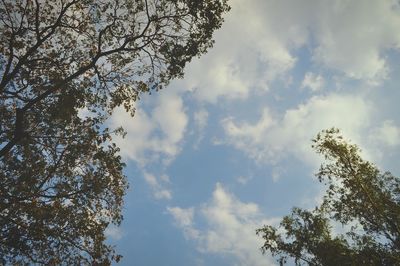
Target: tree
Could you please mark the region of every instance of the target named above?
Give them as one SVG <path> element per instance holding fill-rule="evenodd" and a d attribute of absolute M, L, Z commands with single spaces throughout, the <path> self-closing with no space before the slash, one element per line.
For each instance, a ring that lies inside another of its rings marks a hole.
<path fill-rule="evenodd" d="M 121 208 L 128 183 L 122 171 L 124 165 L 112 140 L 114 134 L 123 133 L 122 129 L 108 129 L 104 123 L 116 107 L 122 106 L 133 115 L 134 111 L 133 103 L 144 93 L 163 88 L 172 79 L 182 77 L 185 65 L 193 58 L 206 52 L 213 44 L 212 33 L 221 26 L 223 14 L 230 10 L 226 0 L 120 0 L 112 1 L 90 0 L 2 0 L 0 4 L 0 256 L 0 264 L 33 263 L 52 265 L 62 263 L 70 265 L 87 264 L 108 264 L 119 259 L 112 246 L 106 244 L 104 232 L 110 223 L 118 224 L 122 221 Z M 79 115 L 82 108 L 88 111 L 89 115 Z"/>
<path fill-rule="evenodd" d="M 328 187 L 322 205 L 310 211 L 294 207 L 291 214 L 283 218 L 278 228 L 267 226 L 257 230 L 257 234 L 261 235 L 265 241 L 261 251 L 265 252 L 270 251 L 274 256 L 278 256 L 278 261 L 281 265 L 287 262 L 288 258 L 294 259 L 296 265 L 306 264 L 311 265 L 400 265 L 400 179 L 387 172 L 381 173 L 375 165 L 360 158 L 358 146 L 347 143 L 340 135 L 338 130 L 333 128 L 321 132 L 313 141 L 316 152 L 322 154 L 328 162 L 322 165 L 316 177 Z M 333 232 L 331 227 L 335 224 L 343 224 L 344 233 Z"/>

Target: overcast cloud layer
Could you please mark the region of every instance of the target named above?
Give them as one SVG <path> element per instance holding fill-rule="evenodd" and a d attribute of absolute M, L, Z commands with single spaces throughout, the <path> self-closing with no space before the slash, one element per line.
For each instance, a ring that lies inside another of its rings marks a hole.
<path fill-rule="evenodd" d="M 128 164 L 127 174 L 133 187 L 128 196 L 124 223 L 121 229 L 111 228 L 109 233 L 124 255 L 123 265 L 273 265 L 274 261 L 268 254 L 262 255 L 259 249 L 263 242 L 255 234 L 255 229 L 264 224 L 274 223 L 294 205 L 309 207 L 317 202 L 322 193 L 311 174 L 317 170 L 320 159 L 310 148 L 311 140 L 319 131 L 334 126 L 340 128 L 344 136 L 360 146 L 365 157 L 399 176 L 400 168 L 396 162 L 399 155 L 400 127 L 398 100 L 400 96 L 400 69 L 397 65 L 400 58 L 400 5 L 398 1 L 307 0 L 297 1 L 251 0 L 232 0 L 232 8 L 221 30 L 215 34 L 215 47 L 207 54 L 188 65 L 184 79 L 172 82 L 171 86 L 160 92 L 145 96 L 138 102 L 136 116 L 132 118 L 122 110 L 117 110 L 110 121 L 111 126 L 123 126 L 127 132 L 126 138 L 116 140 L 121 149 L 121 154 Z M 163 232 L 166 241 L 156 241 L 152 234 L 154 230 Z M 149 248 L 160 251 L 157 258 L 148 254 Z M 133 243 L 141 240 L 141 245 Z"/>

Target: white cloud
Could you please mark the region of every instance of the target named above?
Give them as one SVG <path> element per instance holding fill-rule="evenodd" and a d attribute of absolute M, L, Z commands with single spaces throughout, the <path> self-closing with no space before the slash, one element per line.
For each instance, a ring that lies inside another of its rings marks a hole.
<path fill-rule="evenodd" d="M 161 163 L 162 166 L 168 166 L 180 152 L 188 121 L 181 96 L 180 96 L 173 91 L 161 92 L 151 97 L 156 99 L 154 107 L 147 112 L 139 106 L 137 109 L 134 117 L 132 117 L 121 108 L 116 109 L 111 118 L 109 123 L 112 128 L 122 126 L 127 133 L 125 137 L 116 137 L 114 140 L 120 149 L 121 154 L 125 159 L 136 161 L 142 172 L 145 180 L 152 190 L 153 196 L 157 199 L 172 199 L 172 191 L 165 186 L 170 183 L 169 177 L 162 173 L 158 179 L 146 171 L 151 163 Z"/>
<path fill-rule="evenodd" d="M 400 48 L 400 22 L 399 3 L 388 0 L 380 1 L 320 1 L 316 2 L 316 9 L 313 28 L 314 28 L 317 45 L 314 54 L 314 59 L 330 68 L 334 68 L 344 72 L 349 77 L 357 79 L 363 79 L 375 84 L 380 82 L 388 73 L 388 66 L 383 53 L 389 48 Z"/>
<path fill-rule="evenodd" d="M 225 190 L 222 185 L 218 183 L 214 191 L 210 202 L 195 210 L 194 208 L 184 209 L 177 207 L 167 209 L 169 213 L 173 216 L 177 224 L 183 231 L 187 239 L 195 241 L 200 252 L 218 254 L 231 257 L 235 265 L 273 265 L 273 259 L 267 255 L 262 255 L 259 248 L 263 245 L 263 240 L 255 234 L 255 230 L 265 224 L 277 223 L 275 220 L 265 220 L 257 205 L 253 203 L 243 203 L 233 195 Z M 196 210 L 198 215 L 205 219 L 208 227 L 203 230 L 196 229 L 193 217 Z"/>
<path fill-rule="evenodd" d="M 273 181 L 276 182 L 280 180 L 282 176 L 285 172 L 284 168 L 280 167 L 273 167 L 271 175 Z"/>
<path fill-rule="evenodd" d="M 376 129 L 373 133 L 374 133 L 371 137 L 376 141 L 380 143 L 382 143 L 388 146 L 396 146 L 400 144 L 400 127 L 396 126 L 394 121 L 392 120 L 387 120 L 383 121 L 382 126 Z"/>
<path fill-rule="evenodd" d="M 209 116 L 208 112 L 204 109 L 200 109 L 200 110 L 194 113 L 194 121 L 196 126 L 199 130 L 203 130 L 207 124 L 208 116 Z"/>
<path fill-rule="evenodd" d="M 345 77 L 363 81 L 373 85 L 379 84 L 390 74 L 390 67 L 386 59 L 386 53 L 392 49 L 400 49 L 400 20 L 399 3 L 390 0 L 372 1 L 327 0 L 319 1 L 315 0 L 295 1 L 234 0 L 230 2 L 232 9 L 226 18 L 221 30 L 215 34 L 216 45 L 199 60 L 195 60 L 187 68 L 183 87 L 194 91 L 198 100 L 215 103 L 220 99 L 245 99 L 253 92 L 267 91 L 273 81 L 280 80 L 285 83 L 291 79 L 290 72 L 298 61 L 297 54 L 299 48 L 306 47 L 312 54 L 313 63 L 330 70 L 335 70 Z M 304 85 L 314 90 L 323 85 L 320 76 L 306 77 Z"/>
<path fill-rule="evenodd" d="M 195 60 L 187 66 L 185 79 L 174 83 L 175 93 L 162 93 L 157 97 L 158 106 L 147 114 L 139 107 L 135 118 L 131 119 L 118 109 L 113 117 L 114 124 L 122 124 L 128 131 L 127 139 L 118 141 L 122 150 L 122 155 L 139 162 L 143 165 L 147 162 L 162 157 L 167 164 L 180 152 L 179 144 L 183 138 L 187 124 L 187 120 L 181 96 L 184 91 L 193 90 L 196 98 L 201 101 L 217 103 L 219 99 L 246 99 L 252 90 L 258 91 L 266 90 L 271 82 L 281 78 L 284 82 L 291 80 L 290 71 L 298 59 L 295 55 L 299 48 L 307 46 L 313 55 L 314 62 L 327 68 L 336 70 L 348 77 L 359 79 L 375 84 L 379 83 L 387 74 L 389 69 L 385 57 L 385 52 L 392 48 L 396 49 L 400 48 L 400 25 L 399 4 L 389 0 L 375 1 L 318 1 L 314 0 L 298 1 L 274 1 L 252 0 L 247 1 L 233 0 L 231 12 L 227 16 L 222 29 L 215 34 L 216 45 L 199 60 Z M 302 83 L 302 87 L 308 87 L 315 92 L 324 85 L 324 77 L 311 72 L 307 72 Z M 207 119 L 206 111 L 202 110 L 193 117 L 198 127 L 203 129 Z"/>
<path fill-rule="evenodd" d="M 247 184 L 252 178 L 251 176 L 240 176 L 236 178 L 237 182 L 243 185 Z"/>
<path fill-rule="evenodd" d="M 345 137 L 350 139 L 354 142 L 363 145 L 362 139 L 365 137 L 365 130 L 371 126 L 370 117 L 373 111 L 372 106 L 365 100 L 355 95 L 344 95 L 333 94 L 326 96 L 311 97 L 308 102 L 286 111 L 282 118 L 274 117 L 266 107 L 257 123 L 252 124 L 244 122 L 242 123 L 235 122 L 232 117 L 228 117 L 221 122 L 226 135 L 226 143 L 242 151 L 250 157 L 261 163 L 269 163 L 273 164 L 283 157 L 289 155 L 294 156 L 303 161 L 314 164 L 319 161 L 310 148 L 311 140 L 320 131 L 334 126 L 340 128 Z"/>
<path fill-rule="evenodd" d="M 188 66 L 182 86 L 195 91 L 195 96 L 201 101 L 216 103 L 220 98 L 227 99 L 244 99 L 248 97 L 251 90 L 260 91 L 266 91 L 271 81 L 284 76 L 283 82 L 287 80 L 287 73 L 294 66 L 296 59 L 289 50 L 289 47 L 298 47 L 304 43 L 306 30 L 280 19 L 280 23 L 276 24 L 274 19 L 287 16 L 288 11 L 279 7 L 271 11 L 268 4 L 261 0 L 241 1 L 230 1 L 233 10 L 226 16 L 222 29 L 215 34 L 215 46 L 205 55 L 200 59 L 193 62 Z M 282 30 L 286 34 L 279 34 Z"/>
<path fill-rule="evenodd" d="M 185 208 L 173 207 L 167 207 L 167 211 L 172 215 L 177 222 L 178 224 L 178 226 L 183 227 L 192 226 L 193 224 L 194 209 L 193 208 L 183 209 Z"/>
<path fill-rule="evenodd" d="M 164 175 L 161 176 L 159 180 L 152 174 L 145 172 L 144 171 L 144 176 L 145 180 L 150 187 L 151 187 L 153 194 L 153 196 L 157 199 L 170 199 L 172 198 L 172 194 L 170 190 L 166 188 L 165 187 L 165 183 L 169 182 L 169 180 L 168 176 Z"/>
<path fill-rule="evenodd" d="M 324 85 L 324 78 L 320 75 L 315 74 L 311 72 L 307 72 L 305 75 L 301 85 L 301 88 L 308 88 L 313 92 L 319 91 Z"/>
<path fill-rule="evenodd" d="M 171 183 L 169 176 L 165 174 L 162 174 L 160 177 L 161 180 L 166 183 Z"/>
<path fill-rule="evenodd" d="M 159 126 L 161 130 L 164 134 L 165 140 L 158 143 L 160 146 L 162 151 L 167 154 L 176 155 L 178 151 L 177 143 L 181 141 L 184 135 L 185 130 L 187 123 L 187 117 L 184 111 L 183 103 L 180 97 L 173 94 L 163 95 L 157 107 L 152 111 L 153 115 L 152 116 L 154 120 Z"/>
<path fill-rule="evenodd" d="M 143 167 L 150 162 L 161 158 L 164 163 L 170 163 L 180 151 L 180 145 L 185 133 L 188 118 L 185 112 L 181 97 L 173 93 L 168 93 L 153 95 L 157 98 L 155 107 L 147 113 L 139 105 L 134 117 L 130 117 L 122 108 L 116 109 L 110 121 L 112 127 L 122 126 L 127 132 L 126 138 L 116 138 L 115 141 L 121 149 L 121 153 L 123 157 L 136 161 Z"/>
<path fill-rule="evenodd" d="M 188 208 L 186 209 L 178 207 L 167 207 L 167 212 L 173 216 L 177 226 L 181 228 L 183 231 L 184 235 L 186 239 L 198 239 L 199 237 L 200 232 L 196 229 L 193 227 L 194 209 L 195 208 Z"/>
<path fill-rule="evenodd" d="M 197 133 L 197 137 L 194 143 L 194 147 L 196 150 L 203 139 L 204 138 L 205 130 L 208 120 L 209 113 L 208 112 L 206 109 L 203 108 L 194 113 L 193 118 L 196 132 L 194 132 L 192 133 Z"/>

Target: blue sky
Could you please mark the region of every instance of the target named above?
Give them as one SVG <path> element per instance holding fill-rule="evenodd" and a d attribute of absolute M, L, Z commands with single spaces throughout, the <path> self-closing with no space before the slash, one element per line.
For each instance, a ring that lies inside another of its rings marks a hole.
<path fill-rule="evenodd" d="M 265 224 L 275 225 L 294 206 L 311 208 L 320 202 L 323 189 L 313 176 L 322 160 L 311 150 L 311 140 L 319 131 L 334 126 L 340 128 L 344 136 L 361 147 L 364 157 L 396 175 L 400 175 L 399 156 L 400 134 L 399 102 L 400 96 L 400 5 L 398 1 L 306 0 L 302 1 L 232 0 L 232 9 L 222 27 L 215 35 L 216 44 L 208 53 L 187 66 L 184 79 L 174 81 L 165 89 L 151 95 L 143 95 L 136 105 L 136 116 L 131 118 L 121 110 L 117 110 L 110 121 L 111 126 L 124 126 L 128 134 L 124 139 L 116 139 L 127 166 L 125 172 L 129 179 L 130 188 L 125 200 L 123 224 L 118 228 L 110 228 L 107 232 L 109 239 L 124 257 L 120 265 L 274 265 L 274 259 L 259 252 L 263 241 L 255 235 L 255 229 Z"/>

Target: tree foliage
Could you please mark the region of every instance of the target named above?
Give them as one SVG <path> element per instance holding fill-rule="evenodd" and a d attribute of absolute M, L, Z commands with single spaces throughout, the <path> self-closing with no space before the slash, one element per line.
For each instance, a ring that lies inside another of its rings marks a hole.
<path fill-rule="evenodd" d="M 134 115 L 134 103 L 142 93 L 163 88 L 171 79 L 182 77 L 185 65 L 193 58 L 206 52 L 213 44 L 212 33 L 221 26 L 223 14 L 229 10 L 226 0 L 118 0 L 112 1 L 88 0 L 4 0 L 0 3 L 0 248 L 0 263 L 36 263 L 50 265 L 63 263 L 69 265 L 92 264 L 109 264 L 111 260 L 119 260 L 112 247 L 104 243 L 104 231 L 110 223 L 119 224 L 121 220 L 121 204 L 128 184 L 122 171 L 124 165 L 112 140 L 113 134 L 122 133 L 121 129 L 108 129 L 103 124 L 115 108 L 121 106 Z M 83 108 L 91 114 L 84 116 L 78 114 Z"/>
<path fill-rule="evenodd" d="M 274 256 L 278 256 L 278 260 L 282 265 L 290 258 L 295 260 L 296 265 L 306 264 L 311 265 L 400 265 L 400 179 L 387 172 L 381 173 L 375 165 L 360 158 L 358 146 L 347 143 L 340 135 L 338 129 L 323 130 L 313 141 L 313 147 L 316 151 L 324 156 L 327 162 L 322 165 L 316 177 L 328 187 L 321 205 L 311 211 L 298 208 L 294 208 L 291 214 L 284 217 L 278 228 L 271 226 L 265 226 L 256 232 L 266 240 L 261 251 L 270 251 Z M 343 224 L 344 233 L 333 232 L 331 227 L 335 224 Z"/>

